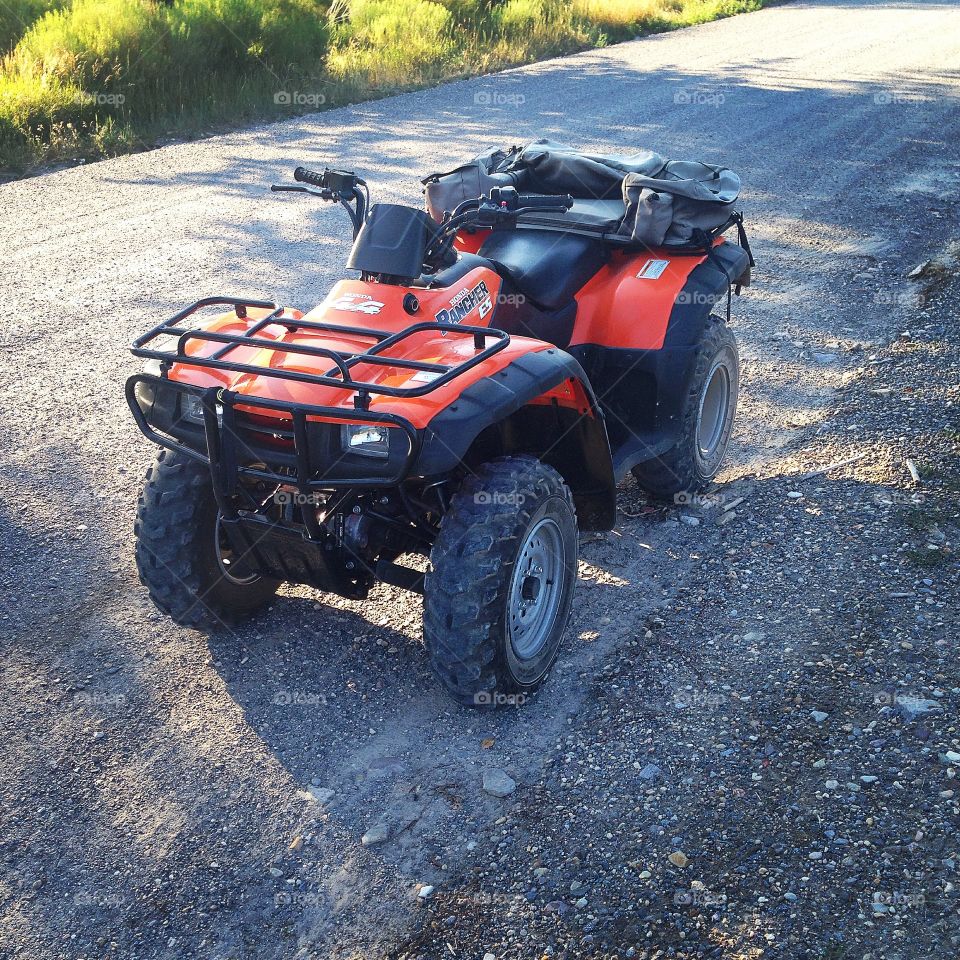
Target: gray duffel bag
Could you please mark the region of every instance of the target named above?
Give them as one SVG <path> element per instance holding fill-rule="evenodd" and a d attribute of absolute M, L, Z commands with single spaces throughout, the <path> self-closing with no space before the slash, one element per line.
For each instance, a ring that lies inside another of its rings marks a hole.
<path fill-rule="evenodd" d="M 506 171 L 520 152 L 519 148 L 513 147 L 507 150 L 492 147 L 472 160 L 446 173 L 434 173 L 422 180 L 425 190 L 427 211 L 435 221 L 441 222 L 444 212 L 453 212 L 463 200 L 476 199 L 489 193 L 490 187 L 508 185 L 513 181 L 509 177 L 497 176 L 498 171 Z"/>
<path fill-rule="evenodd" d="M 438 173 L 424 179 L 427 208 L 432 218 L 439 222 L 445 212 L 451 212 L 462 202 L 487 194 L 492 186 L 512 185 L 522 192 L 549 194 L 569 193 L 577 200 L 602 201 L 614 207 L 613 214 L 597 232 L 618 234 L 633 243 L 649 246 L 690 243 L 700 230 L 707 232 L 727 222 L 740 189 L 740 177 L 728 168 L 695 161 L 667 160 L 650 150 L 627 155 L 605 155 L 582 152 L 559 142 L 541 139 L 520 148 L 491 148 L 479 156 L 447 173 Z M 576 229 L 590 228 L 597 220 L 596 215 L 579 222 L 577 204 L 561 221 Z M 613 201 L 620 198 L 622 209 Z"/>
<path fill-rule="evenodd" d="M 733 204 L 738 197 L 741 184 L 739 176 L 728 168 L 692 161 L 667 160 L 653 176 L 629 172 L 623 180 L 621 189 L 626 212 L 618 232 L 636 243 L 650 246 L 689 243 L 698 229 L 707 232 L 729 220 Z"/>

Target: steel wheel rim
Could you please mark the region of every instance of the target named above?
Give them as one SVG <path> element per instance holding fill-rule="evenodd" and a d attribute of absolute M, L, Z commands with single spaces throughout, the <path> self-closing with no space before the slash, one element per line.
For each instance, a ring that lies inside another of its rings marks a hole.
<path fill-rule="evenodd" d="M 731 389 L 728 371 L 722 363 L 718 362 L 713 367 L 701 394 L 697 424 L 697 444 L 700 456 L 707 460 L 714 455 L 722 442 Z"/>
<path fill-rule="evenodd" d="M 260 578 L 256 573 L 245 577 L 238 577 L 232 574 L 230 568 L 234 558 L 234 553 L 221 523 L 221 517 L 218 512 L 215 528 L 215 551 L 219 568 L 223 577 L 234 584 L 243 585 L 251 584 Z"/>
<path fill-rule="evenodd" d="M 561 531 L 555 520 L 543 517 L 528 533 L 519 550 L 512 575 L 508 596 L 507 623 L 510 644 L 518 660 L 533 660 L 546 646 L 561 606 L 565 565 L 565 550 Z"/>

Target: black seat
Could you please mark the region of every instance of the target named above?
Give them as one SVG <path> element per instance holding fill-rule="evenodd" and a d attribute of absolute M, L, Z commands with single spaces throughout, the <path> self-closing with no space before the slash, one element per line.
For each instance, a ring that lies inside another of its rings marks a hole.
<path fill-rule="evenodd" d="M 575 294 L 606 262 L 607 250 L 599 239 L 555 231 L 530 229 L 504 229 L 493 231 L 480 248 L 479 255 L 494 263 L 500 272 L 508 278 L 522 294 L 539 307 L 551 311 L 563 308 L 571 303 Z"/>

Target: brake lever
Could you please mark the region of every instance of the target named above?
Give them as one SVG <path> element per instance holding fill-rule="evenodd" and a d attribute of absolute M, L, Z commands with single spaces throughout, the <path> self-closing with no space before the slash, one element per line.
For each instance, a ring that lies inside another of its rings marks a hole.
<path fill-rule="evenodd" d="M 512 216 L 517 217 L 533 212 L 546 212 L 567 213 L 569 209 L 566 205 L 551 206 L 522 207 L 512 211 Z"/>
<path fill-rule="evenodd" d="M 324 200 L 331 201 L 337 199 L 329 189 L 316 190 L 301 186 L 279 185 L 271 185 L 271 192 L 298 192 L 316 196 Z"/>
<path fill-rule="evenodd" d="M 565 205 L 560 205 L 544 207 L 524 207 L 512 209 L 502 206 L 496 206 L 488 202 L 479 206 L 475 211 L 468 211 L 462 215 L 463 223 L 456 225 L 458 229 L 467 222 L 467 213 L 474 213 L 476 218 L 470 218 L 472 225 L 479 227 L 492 227 L 515 220 L 524 215 L 531 213 L 553 212 L 558 213 L 567 213 L 569 208 Z M 446 226 L 456 218 L 451 217 L 451 221 L 448 221 L 441 226 Z"/>

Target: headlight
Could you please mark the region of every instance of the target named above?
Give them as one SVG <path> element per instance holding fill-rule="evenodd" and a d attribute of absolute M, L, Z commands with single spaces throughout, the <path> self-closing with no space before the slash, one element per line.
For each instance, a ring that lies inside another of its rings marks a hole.
<path fill-rule="evenodd" d="M 342 445 L 345 452 L 382 459 L 387 459 L 389 455 L 389 428 L 375 424 L 344 424 L 341 428 Z"/>
<path fill-rule="evenodd" d="M 181 417 L 191 421 L 203 425 L 204 419 L 202 404 L 202 400 L 200 396 L 192 393 L 181 393 Z"/>

